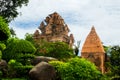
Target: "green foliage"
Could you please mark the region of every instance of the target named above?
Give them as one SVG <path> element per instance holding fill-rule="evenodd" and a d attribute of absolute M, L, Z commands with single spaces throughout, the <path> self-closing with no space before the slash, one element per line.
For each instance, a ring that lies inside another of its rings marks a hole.
<path fill-rule="evenodd" d="M 8 39 L 10 35 L 10 31 L 8 27 L 8 25 L 2 17 L 0 15 L 0 41 Z"/>
<path fill-rule="evenodd" d="M 15 69 L 19 77 L 27 77 L 28 78 L 29 71 L 34 67 L 31 65 L 27 65 L 25 66 L 17 66 Z"/>
<path fill-rule="evenodd" d="M 35 56 L 36 55 L 28 54 L 22 54 L 18 57 L 23 58 L 29 58 L 27 57 L 31 58 L 34 58 Z"/>
<path fill-rule="evenodd" d="M 5 79 L 1 79 L 4 80 L 28 80 L 24 78 L 7 78 Z"/>
<path fill-rule="evenodd" d="M 81 41 L 77 41 L 77 45 L 74 45 L 75 49 L 74 47 L 74 50 L 76 57 L 79 53 L 79 49 Z"/>
<path fill-rule="evenodd" d="M 2 58 L 2 52 L 0 50 L 0 61 Z"/>
<path fill-rule="evenodd" d="M 44 55 L 44 56 L 48 56 L 56 58 L 62 60 L 60 59 L 64 59 L 72 57 L 74 54 L 73 55 L 73 50 L 70 48 L 69 48 L 68 44 L 67 44 L 63 42 L 55 42 L 53 43 L 47 42 L 47 44 L 44 44 L 44 45 L 40 47 L 40 53 Z"/>
<path fill-rule="evenodd" d="M 109 55 L 110 59 L 110 68 L 113 75 L 115 76 L 117 76 L 115 75 L 120 76 L 120 46 L 113 46 L 110 50 L 110 57 Z"/>
<path fill-rule="evenodd" d="M 33 37 L 33 34 L 26 33 L 25 36 L 25 40 L 26 40 L 32 43 L 33 44 L 35 44 Z"/>
<path fill-rule="evenodd" d="M 8 63 L 9 67 L 11 68 L 15 68 L 17 66 L 22 66 L 22 64 L 13 59 L 11 59 Z"/>
<path fill-rule="evenodd" d="M 28 41 L 24 40 L 20 40 L 15 38 L 10 38 L 12 39 L 8 40 L 7 46 L 5 50 L 3 52 L 3 59 L 7 60 L 8 61 L 11 59 L 16 59 L 16 60 L 20 58 L 21 55 L 29 54 L 33 54 L 33 56 L 36 50 L 34 46 Z"/>
<path fill-rule="evenodd" d="M 17 60 L 11 59 L 8 63 L 9 69 L 9 73 L 8 71 L 9 75 L 8 76 L 12 78 L 17 77 L 27 77 L 28 75 L 29 70 L 33 68 L 33 66 L 31 65 L 25 65 L 25 66 L 21 64 L 22 63 L 15 61 Z"/>
<path fill-rule="evenodd" d="M 105 74 L 110 78 L 112 79 L 110 80 L 119 80 L 120 78 L 120 46 L 116 45 L 114 46 L 106 46 L 104 47 L 106 51 L 108 59 L 109 59 L 105 64 L 105 65 L 107 68 L 108 72 Z"/>
<path fill-rule="evenodd" d="M 0 61 L 2 58 L 2 52 L 6 47 L 7 46 L 3 43 L 0 43 Z"/>
<path fill-rule="evenodd" d="M 7 63 L 10 65 L 12 64 L 13 66 L 16 62 L 16 60 L 12 59 Z"/>
<path fill-rule="evenodd" d="M 0 0 L 0 16 L 3 16 L 4 20 L 5 18 L 7 22 L 9 22 L 15 18 L 15 16 L 16 18 L 19 13 L 17 12 L 17 8 L 20 7 L 22 7 L 22 4 L 26 4 L 25 5 L 27 4 L 29 0 L 8 0 L 10 1 L 6 0 Z"/>
<path fill-rule="evenodd" d="M 7 46 L 3 43 L 0 43 L 0 50 L 3 51 L 6 47 Z"/>
<path fill-rule="evenodd" d="M 61 78 L 61 80 L 106 80 L 102 77 L 104 76 L 97 70 L 95 65 L 92 63 L 84 59 L 77 58 L 74 58 L 70 59 L 68 62 L 64 63 L 66 62 L 55 61 L 51 61 L 50 64 L 52 64 L 55 68 L 56 69 L 58 74 L 57 79 Z"/>
<path fill-rule="evenodd" d="M 18 76 L 17 75 L 17 73 L 15 69 L 16 69 L 16 66 L 22 66 L 22 64 L 13 59 L 11 59 L 8 63 L 8 67 L 9 71 L 8 69 L 8 75 L 7 76 L 11 78 Z"/>
<path fill-rule="evenodd" d="M 28 53 L 24 54 L 19 55 L 19 56 L 17 60 L 18 61 L 22 63 L 24 65 L 30 65 L 32 63 L 30 61 L 35 58 L 35 55 L 31 54 L 26 54 Z"/>
<path fill-rule="evenodd" d="M 14 29 L 12 28 L 10 28 L 11 37 L 16 37 L 16 34 Z"/>
<path fill-rule="evenodd" d="M 17 44 L 16 48 L 18 52 L 27 53 L 34 53 L 36 50 L 34 46 L 28 41 L 24 40 L 19 40 Z M 18 49 L 17 47 L 18 45 Z"/>
<path fill-rule="evenodd" d="M 2 75 L 3 75 L 2 71 L 0 71 L 0 80 L 2 79 Z"/>

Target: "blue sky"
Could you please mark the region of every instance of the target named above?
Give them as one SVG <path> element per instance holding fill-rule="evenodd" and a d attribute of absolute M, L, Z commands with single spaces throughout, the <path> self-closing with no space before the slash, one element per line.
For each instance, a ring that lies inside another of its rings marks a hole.
<path fill-rule="evenodd" d="M 90 31 L 91 28 L 94 24 L 94 26 L 96 29 L 97 33 L 104 44 L 105 45 L 119 45 L 120 43 L 120 4 L 120 0 L 30 0 L 28 4 L 28 6 L 23 6 L 22 8 L 18 8 L 18 11 L 23 15 L 19 15 L 15 20 L 10 23 L 10 27 L 14 27 L 13 28 L 16 32 L 17 36 L 20 38 L 24 38 L 25 33 L 34 33 L 34 32 L 38 27 L 41 22 L 42 21 L 46 18 L 45 17 L 54 12 L 58 12 L 62 17 L 66 23 L 69 27 L 71 32 L 69 33 L 73 33 L 74 37 L 75 37 L 75 41 L 81 40 L 81 47 L 84 42 L 85 39 Z"/>

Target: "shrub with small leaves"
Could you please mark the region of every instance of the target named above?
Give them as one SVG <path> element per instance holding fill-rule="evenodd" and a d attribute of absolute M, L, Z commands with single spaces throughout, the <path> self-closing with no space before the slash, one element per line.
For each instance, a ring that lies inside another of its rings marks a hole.
<path fill-rule="evenodd" d="M 30 70 L 31 69 L 34 67 L 31 65 L 22 65 L 21 63 L 16 61 L 17 60 L 12 59 L 8 62 L 9 70 L 9 77 L 13 78 L 14 77 L 28 77 L 28 73 Z"/>
<path fill-rule="evenodd" d="M 7 46 L 3 43 L 0 43 L 0 50 L 3 51 L 6 47 Z"/>
<path fill-rule="evenodd" d="M 57 75 L 58 73 L 57 78 L 58 79 L 62 78 L 60 79 L 62 80 L 102 80 L 100 79 L 104 76 L 100 73 L 102 72 L 99 72 L 96 68 L 96 66 L 92 63 L 86 60 L 87 59 L 77 58 L 73 58 L 71 59 L 67 62 L 54 61 L 48 62 L 53 65 L 57 71 Z"/>
<path fill-rule="evenodd" d="M 4 60 L 9 61 L 11 59 L 19 60 L 21 56 L 21 55 L 26 56 L 27 54 L 27 58 L 29 54 L 30 54 L 29 58 L 32 54 L 34 57 L 34 54 L 36 50 L 36 49 L 29 41 L 23 40 L 21 38 L 21 40 L 14 38 L 10 38 L 12 39 L 8 40 L 6 49 L 3 51 L 3 59 L 6 59 Z M 26 57 L 25 59 L 27 59 Z"/>
<path fill-rule="evenodd" d="M 13 59 L 11 59 L 8 63 L 8 77 L 12 78 L 17 76 L 16 67 L 18 66 L 22 66 L 22 64 Z"/>

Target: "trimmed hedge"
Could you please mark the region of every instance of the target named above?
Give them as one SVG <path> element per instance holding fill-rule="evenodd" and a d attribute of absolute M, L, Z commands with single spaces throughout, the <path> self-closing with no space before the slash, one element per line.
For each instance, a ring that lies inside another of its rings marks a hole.
<path fill-rule="evenodd" d="M 28 78 L 28 75 L 29 71 L 34 67 L 31 65 L 23 65 L 19 62 L 17 62 L 17 61 L 12 59 L 12 60 L 9 61 L 8 64 L 9 69 L 8 74 L 9 74 L 8 77 L 14 78 L 15 77 L 19 77 L 24 78 L 22 77 Z"/>
<path fill-rule="evenodd" d="M 13 39 L 8 40 L 7 46 L 5 50 L 3 52 L 3 59 L 6 59 L 4 60 L 9 61 L 11 59 L 16 59 L 17 60 L 18 58 L 18 61 L 21 55 L 29 54 L 34 55 L 34 54 L 36 50 L 36 49 L 29 41 L 16 39 L 15 38 L 11 38 Z"/>

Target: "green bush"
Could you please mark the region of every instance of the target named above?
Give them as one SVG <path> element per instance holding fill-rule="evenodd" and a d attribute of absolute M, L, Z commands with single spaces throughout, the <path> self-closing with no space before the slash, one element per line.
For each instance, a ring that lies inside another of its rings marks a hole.
<path fill-rule="evenodd" d="M 21 63 L 16 61 L 17 60 L 11 59 L 8 63 L 9 66 L 13 68 L 15 68 L 15 66 L 22 66 L 22 64 Z"/>
<path fill-rule="evenodd" d="M 71 48 L 69 48 L 68 44 L 67 44 L 63 42 L 55 42 L 53 43 L 47 42 L 42 46 L 40 48 L 40 53 L 44 55 L 45 56 L 53 57 L 59 59 L 59 60 L 63 60 L 67 58 L 73 57 L 74 56 L 73 51 L 73 49 Z"/>
<path fill-rule="evenodd" d="M 26 54 L 28 53 L 19 55 L 18 59 L 16 60 L 22 63 L 24 65 L 31 65 L 31 60 L 35 58 L 35 55 L 31 54 Z"/>
<path fill-rule="evenodd" d="M 73 58 L 71 59 L 67 62 L 53 61 L 50 62 L 50 64 L 52 64 L 55 68 L 57 71 L 57 75 L 58 73 L 57 78 L 58 79 L 62 78 L 60 79 L 62 80 L 101 80 L 103 76 L 96 68 L 96 66 L 92 63 L 84 59 L 77 58 Z M 105 80 L 104 78 L 103 80 Z"/>
<path fill-rule="evenodd" d="M 10 36 L 10 31 L 8 27 L 8 25 L 2 17 L 0 15 L 0 32 L 1 38 L 0 36 L 0 41 L 5 40 L 7 40 Z"/>
<path fill-rule="evenodd" d="M 34 67 L 31 65 L 27 65 L 25 66 L 16 66 L 15 69 L 18 75 L 18 77 L 23 77 L 28 78 L 29 71 Z"/>
<path fill-rule="evenodd" d="M 0 50 L 3 51 L 6 47 L 7 46 L 3 43 L 0 43 Z"/>
<path fill-rule="evenodd" d="M 7 61 L 11 60 L 9 59 L 14 59 L 19 60 L 20 56 L 22 55 L 29 54 L 34 55 L 34 54 L 36 50 L 36 49 L 29 41 L 16 39 L 17 38 L 10 38 L 12 39 L 8 40 L 6 48 L 3 52 L 3 59 L 5 59 Z M 27 59 L 27 58 L 26 57 L 26 59 Z"/>
<path fill-rule="evenodd" d="M 9 69 L 9 73 L 8 71 L 9 75 L 8 76 L 12 78 L 19 77 L 28 77 L 28 73 L 30 70 L 31 69 L 34 67 L 31 65 L 24 65 L 26 66 L 22 65 L 19 61 L 18 63 L 17 61 L 12 59 L 12 61 L 11 59 L 8 63 Z"/>
<path fill-rule="evenodd" d="M 19 75 L 17 75 L 16 67 L 18 66 L 22 66 L 22 64 L 13 59 L 11 59 L 8 63 L 8 75 L 7 76 L 11 78 L 13 78 Z"/>

